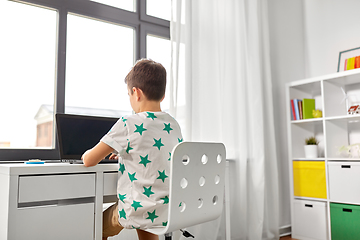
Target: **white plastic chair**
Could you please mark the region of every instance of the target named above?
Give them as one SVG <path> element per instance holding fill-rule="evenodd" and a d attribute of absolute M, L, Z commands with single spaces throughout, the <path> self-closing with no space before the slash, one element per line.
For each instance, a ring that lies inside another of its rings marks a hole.
<path fill-rule="evenodd" d="M 168 219 L 168 223 L 166 227 L 153 228 L 145 230 L 157 235 L 165 235 L 166 240 L 171 239 L 173 230 L 181 230 L 187 227 L 213 220 L 219 217 L 222 212 L 224 198 L 225 176 L 226 152 L 224 144 L 219 143 L 183 142 L 173 149 L 171 156 L 171 165 Z"/>

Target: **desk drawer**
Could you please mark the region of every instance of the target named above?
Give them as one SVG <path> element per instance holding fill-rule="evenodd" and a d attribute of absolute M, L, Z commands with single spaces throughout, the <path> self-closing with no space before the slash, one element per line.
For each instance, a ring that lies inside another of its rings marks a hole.
<path fill-rule="evenodd" d="M 109 173 L 104 173 L 104 196 L 115 195 L 117 195 L 117 189 L 118 173 L 116 172 L 113 172 Z"/>
<path fill-rule="evenodd" d="M 35 207 L 19 209 L 16 213 L 16 222 L 13 222 L 14 226 L 10 231 L 8 239 L 14 239 L 45 240 L 63 240 L 80 239 L 89 240 L 94 239 L 94 203 L 85 203 L 87 204 L 82 204 L 58 206 L 51 206 Z"/>
<path fill-rule="evenodd" d="M 21 203 L 29 202 L 46 201 L 54 200 L 67 199 L 90 197 L 95 197 L 95 174 L 71 174 L 67 175 L 55 175 L 33 176 L 19 176 L 19 197 L 18 202 Z"/>

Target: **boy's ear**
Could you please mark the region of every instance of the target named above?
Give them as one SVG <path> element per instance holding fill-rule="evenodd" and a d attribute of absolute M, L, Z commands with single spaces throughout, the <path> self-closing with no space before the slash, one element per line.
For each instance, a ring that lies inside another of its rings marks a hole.
<path fill-rule="evenodd" d="M 133 89 L 133 94 L 135 94 L 136 98 L 137 102 L 138 101 L 142 98 L 143 98 L 144 95 L 143 94 L 142 90 L 138 88 L 134 87 L 133 87 L 132 91 Z"/>

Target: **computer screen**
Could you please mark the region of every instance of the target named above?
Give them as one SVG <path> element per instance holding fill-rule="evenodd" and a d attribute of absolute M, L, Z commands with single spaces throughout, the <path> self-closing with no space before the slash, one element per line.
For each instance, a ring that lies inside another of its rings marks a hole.
<path fill-rule="evenodd" d="M 66 114 L 61 114 L 57 113 L 56 116 L 56 124 L 60 154 L 60 159 L 80 159 L 83 153 L 87 150 L 95 146 L 100 140 L 112 127 L 118 120 L 118 118 L 102 117 L 89 116 Z"/>

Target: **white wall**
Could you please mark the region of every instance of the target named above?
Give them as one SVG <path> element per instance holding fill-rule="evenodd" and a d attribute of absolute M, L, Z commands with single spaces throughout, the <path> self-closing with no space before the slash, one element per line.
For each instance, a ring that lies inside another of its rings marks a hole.
<path fill-rule="evenodd" d="M 280 208 L 280 227 L 291 224 L 290 213 L 290 196 L 288 168 L 288 162 L 286 122 L 285 83 L 294 80 L 304 78 L 305 67 L 304 64 L 304 42 L 302 0 L 273 0 L 268 2 L 269 10 L 269 24 L 271 56 L 271 65 L 273 84 L 273 96 L 275 116 L 275 128 L 277 144 L 277 152 L 279 160 Z"/>
<path fill-rule="evenodd" d="M 314 77 L 337 72 L 339 52 L 353 48 L 360 47 L 360 0 L 304 0 L 304 10 L 305 16 L 304 20 L 305 30 L 306 72 L 306 77 Z"/>
<path fill-rule="evenodd" d="M 281 197 L 280 206 L 281 210 L 280 219 L 280 226 L 285 226 L 291 223 L 290 217 L 289 178 L 288 173 L 289 169 L 288 162 L 286 123 L 285 84 L 291 81 L 333 73 L 337 71 L 339 52 L 356 47 L 360 47 L 360 0 L 273 0 L 268 2 L 269 10 L 269 21 L 271 56 L 274 102 L 275 108 L 275 124 L 278 154 L 280 166 L 279 165 L 280 179 L 280 191 Z"/>

